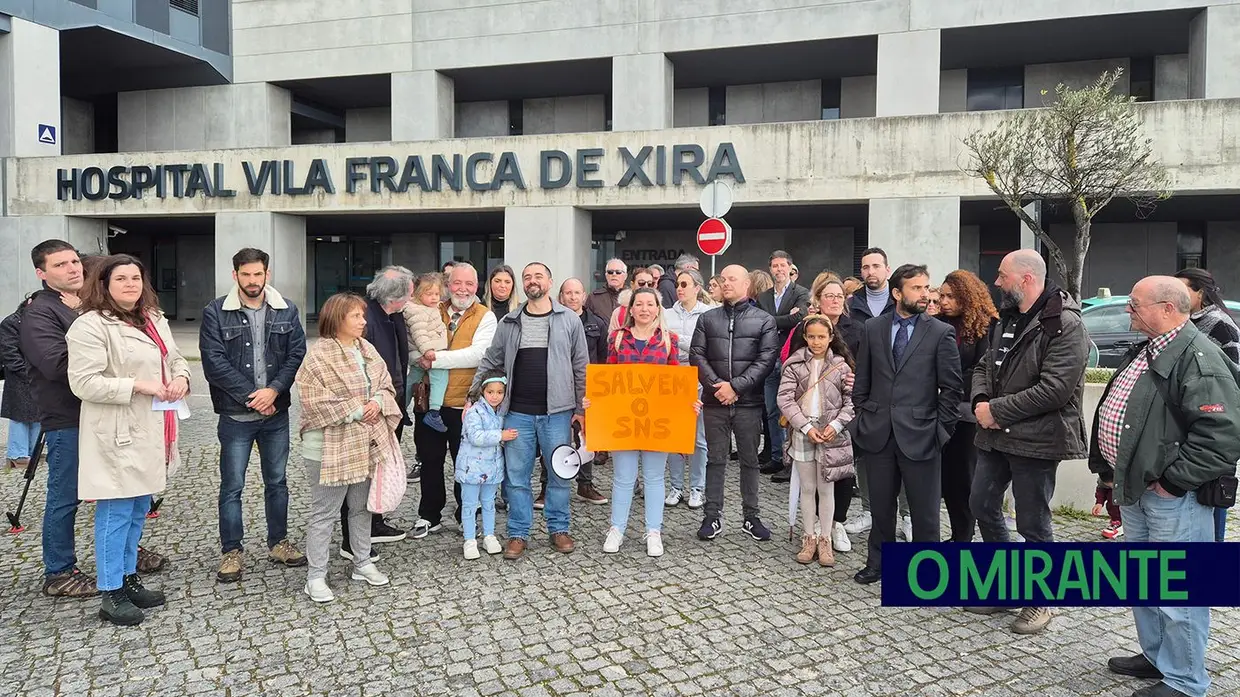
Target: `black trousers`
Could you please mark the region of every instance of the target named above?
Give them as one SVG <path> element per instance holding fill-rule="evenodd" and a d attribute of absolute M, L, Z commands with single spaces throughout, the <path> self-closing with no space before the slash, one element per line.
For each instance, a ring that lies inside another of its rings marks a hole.
<path fill-rule="evenodd" d="M 878 453 L 866 452 L 864 456 L 869 478 L 870 502 L 873 524 L 869 539 L 867 566 L 881 571 L 881 545 L 885 542 L 895 543 L 898 507 L 898 495 L 903 484 L 908 499 L 914 542 L 940 542 L 941 453 L 935 453 L 931 460 L 913 461 L 900 452 L 893 435 Z"/>
<path fill-rule="evenodd" d="M 447 431 L 441 434 L 422 423 L 420 418 L 415 422 L 414 435 L 415 447 L 422 464 L 418 513 L 419 517 L 428 521 L 434 526 L 441 522 L 443 510 L 446 504 L 445 471 L 447 455 L 450 451 L 455 463 L 461 442 L 463 410 L 446 407 L 439 410 Z M 458 519 L 461 506 L 461 489 L 459 484 L 454 482 L 453 489 Z"/>
<path fill-rule="evenodd" d="M 346 551 L 351 552 L 349 540 L 348 508 L 346 501 L 342 503 L 341 511 L 342 541 L 342 549 Z M 372 534 L 376 525 L 382 524 L 383 520 L 383 516 L 379 514 L 372 514 Z M 399 442 L 402 437 L 404 425 L 400 423 L 394 432 Z"/>
<path fill-rule="evenodd" d="M 942 496 L 947 508 L 951 529 L 951 542 L 970 542 L 974 537 L 976 522 L 970 508 L 970 497 L 977 460 L 977 452 L 974 443 L 977 428 L 975 423 L 960 421 L 957 425 L 952 437 L 943 450 L 941 472 Z"/>

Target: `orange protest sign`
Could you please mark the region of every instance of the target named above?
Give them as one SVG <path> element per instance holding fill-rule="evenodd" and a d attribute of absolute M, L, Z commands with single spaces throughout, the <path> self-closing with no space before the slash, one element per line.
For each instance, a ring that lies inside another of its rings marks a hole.
<path fill-rule="evenodd" d="M 695 367 L 634 364 L 610 365 L 591 364 L 587 368 L 586 396 L 591 402 L 586 414 L 587 443 L 591 450 L 602 451 L 642 450 L 660 452 L 691 454 L 695 448 L 697 415 L 692 407 L 698 398 L 697 385 L 698 372 Z"/>

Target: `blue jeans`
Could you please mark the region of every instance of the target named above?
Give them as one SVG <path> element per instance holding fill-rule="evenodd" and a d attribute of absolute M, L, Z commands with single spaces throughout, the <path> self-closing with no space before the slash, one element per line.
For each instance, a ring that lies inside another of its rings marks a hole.
<path fill-rule="evenodd" d="M 507 533 L 509 538 L 528 540 L 532 524 L 533 510 L 532 480 L 536 445 L 545 457 L 549 457 L 556 447 L 570 442 L 570 429 L 573 412 L 565 411 L 556 414 L 535 416 L 511 412 L 505 417 L 504 429 L 517 429 L 518 437 L 505 446 L 506 498 L 508 505 Z M 553 471 L 549 471 L 544 513 L 549 534 L 567 533 L 570 525 L 569 501 L 570 497 L 569 481 L 562 478 Z"/>
<path fill-rule="evenodd" d="M 1138 638 L 1143 654 L 1164 675 L 1163 683 L 1192 697 L 1204 697 L 1210 684 L 1205 662 L 1210 619 L 1210 607 L 1134 607 L 1133 612 Z M 1198 503 L 1195 490 L 1182 497 L 1166 498 L 1152 491 L 1146 491 L 1135 505 L 1120 506 L 1126 539 L 1130 542 L 1178 543 L 1213 541 L 1214 533 L 1213 510 Z"/>
<path fill-rule="evenodd" d="M 482 509 L 483 535 L 488 536 L 494 535 L 495 523 L 495 503 L 500 484 L 494 483 L 486 484 L 461 484 L 462 507 L 461 512 L 461 523 L 464 540 L 476 540 L 476 513 L 480 505 Z"/>
<path fill-rule="evenodd" d="M 707 450 L 703 416 L 698 414 L 695 449 L 691 455 L 687 456 L 677 453 L 671 453 L 667 455 L 669 482 L 672 488 L 684 491 L 684 467 L 687 460 L 689 467 L 689 488 L 705 490 Z"/>
<path fill-rule="evenodd" d="M 777 404 L 777 395 L 782 373 L 782 363 L 777 363 L 771 373 L 767 377 L 764 384 L 767 421 L 770 437 L 770 458 L 772 464 L 783 464 L 785 430 L 779 423 L 781 412 Z"/>
<path fill-rule="evenodd" d="M 613 480 L 611 524 L 623 533 L 627 527 L 640 462 L 644 483 L 644 502 L 646 530 L 661 531 L 665 496 L 664 471 L 668 457 L 666 453 L 643 451 L 617 451 L 612 453 L 614 471 Z"/>
<path fill-rule="evenodd" d="M 243 530 L 241 497 L 245 482 L 245 476 L 251 453 L 256 442 L 259 450 L 264 488 L 265 513 L 267 524 L 267 548 L 272 548 L 287 537 L 288 490 L 286 479 L 286 467 L 290 449 L 289 422 L 288 411 L 283 411 L 261 421 L 244 422 L 234 420 L 225 415 L 220 415 L 217 430 L 221 448 L 220 459 L 221 486 L 218 501 L 222 552 L 242 549 Z"/>
<path fill-rule="evenodd" d="M 10 420 L 8 430 L 7 459 L 14 460 L 30 457 L 37 439 L 40 427 L 39 423 L 27 423 Z"/>
<path fill-rule="evenodd" d="M 1226 525 L 1228 510 L 1227 508 L 1215 508 L 1213 512 L 1215 542 L 1225 542 Z"/>
<path fill-rule="evenodd" d="M 136 574 L 138 548 L 151 502 L 149 494 L 136 497 L 116 499 L 102 499 L 96 502 L 95 523 L 97 580 L 100 591 L 116 590 L 122 588 L 124 576 Z"/>
<path fill-rule="evenodd" d="M 75 552 L 75 518 L 78 507 L 78 476 L 79 428 L 71 428 L 50 431 L 46 434 L 45 441 L 48 478 L 42 536 L 43 561 L 46 575 L 53 575 L 69 571 L 76 567 L 77 560 Z"/>

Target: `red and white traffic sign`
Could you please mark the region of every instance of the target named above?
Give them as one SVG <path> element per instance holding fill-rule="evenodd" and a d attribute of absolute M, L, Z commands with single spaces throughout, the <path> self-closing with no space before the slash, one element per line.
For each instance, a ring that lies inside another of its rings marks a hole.
<path fill-rule="evenodd" d="M 732 228 L 727 222 L 719 218 L 709 218 L 699 226 L 697 233 L 697 241 L 700 251 L 704 254 L 711 256 L 723 254 L 730 246 L 732 242 Z"/>

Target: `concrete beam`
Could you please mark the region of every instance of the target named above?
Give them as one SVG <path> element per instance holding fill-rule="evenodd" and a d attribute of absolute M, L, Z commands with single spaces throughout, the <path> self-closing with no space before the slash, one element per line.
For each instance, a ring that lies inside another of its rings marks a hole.
<path fill-rule="evenodd" d="M 660 53 L 618 56 L 612 59 L 612 131 L 660 130 L 673 127 L 674 118 L 674 66 L 664 53 Z"/>
<path fill-rule="evenodd" d="M 412 141 L 450 139 L 455 137 L 455 92 L 453 79 L 437 71 L 426 70 L 391 74 L 391 138 L 395 141 Z"/>
<path fill-rule="evenodd" d="M 1190 23 L 1189 82 L 1188 97 L 1192 99 L 1211 99 L 1240 97 L 1240 72 L 1235 69 L 1240 63 L 1240 42 L 1235 41 L 1240 29 L 1240 5 L 1225 5 L 1205 8 Z"/>
<path fill-rule="evenodd" d="M 879 35 L 878 40 L 876 116 L 900 116 L 938 113 L 940 92 L 940 31 L 936 29 Z"/>
<path fill-rule="evenodd" d="M 926 264 L 932 280 L 939 280 L 960 265 L 960 198 L 952 196 L 938 197 L 870 199 L 869 204 L 869 245 L 885 249 L 892 268 L 904 264 Z"/>

